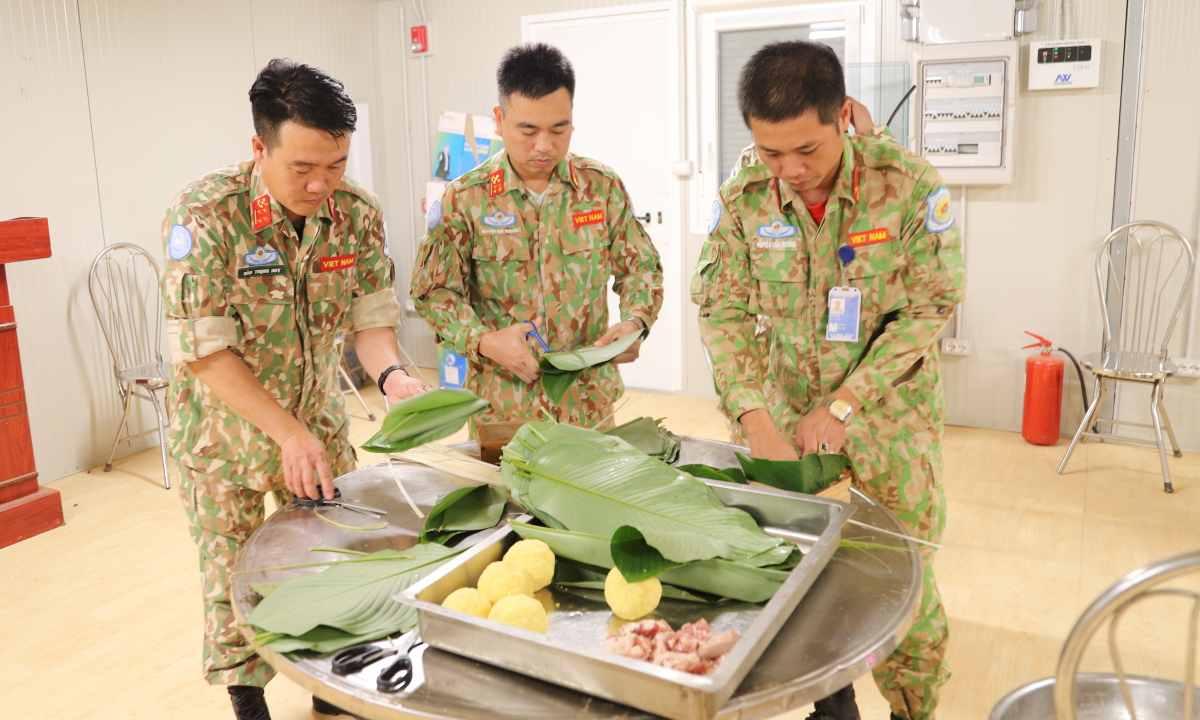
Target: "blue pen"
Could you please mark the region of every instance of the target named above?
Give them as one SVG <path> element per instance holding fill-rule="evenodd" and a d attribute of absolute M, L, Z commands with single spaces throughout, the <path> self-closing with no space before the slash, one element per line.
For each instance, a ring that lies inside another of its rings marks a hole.
<path fill-rule="evenodd" d="M 536 326 L 531 320 L 524 321 L 532 326 L 532 331 L 526 334 L 526 338 L 531 336 L 535 338 L 543 348 L 545 352 L 549 353 L 552 352 L 551 350 L 540 335 Z"/>

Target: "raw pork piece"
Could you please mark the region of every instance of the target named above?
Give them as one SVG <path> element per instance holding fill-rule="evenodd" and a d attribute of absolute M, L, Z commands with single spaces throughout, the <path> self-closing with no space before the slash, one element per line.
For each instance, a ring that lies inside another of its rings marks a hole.
<path fill-rule="evenodd" d="M 609 635 L 605 641 L 605 650 L 634 659 L 645 660 L 660 666 L 694 674 L 708 674 L 714 671 L 741 636 L 736 630 L 723 634 L 713 634 L 706 620 L 702 618 L 696 622 L 685 624 L 677 631 L 672 630 L 669 624 L 661 620 L 643 620 L 629 623 L 621 627 L 618 634 Z"/>

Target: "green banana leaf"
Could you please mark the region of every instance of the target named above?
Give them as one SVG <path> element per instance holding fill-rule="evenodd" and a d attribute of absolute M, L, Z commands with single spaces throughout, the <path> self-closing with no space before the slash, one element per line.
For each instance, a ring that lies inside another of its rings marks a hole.
<path fill-rule="evenodd" d="M 466 390 L 441 388 L 409 398 L 392 406 L 379 432 L 361 446 L 365 451 L 381 453 L 398 453 L 426 443 L 442 439 L 460 430 L 469 418 L 487 409 L 491 404 Z"/>
<path fill-rule="evenodd" d="M 746 477 L 750 480 L 774 487 L 795 492 L 811 494 L 836 481 L 849 463 L 849 458 L 840 454 L 823 454 L 811 453 L 798 461 L 780 461 L 749 457 L 740 453 L 735 454 Z"/>
<path fill-rule="evenodd" d="M 676 466 L 680 470 L 696 477 L 740 484 L 748 484 L 743 471 L 739 468 L 718 469 L 707 465 L 699 464 L 689 464 Z"/>
<path fill-rule="evenodd" d="M 657 576 L 662 583 L 686 588 L 713 596 L 756 603 L 769 600 L 788 577 L 788 572 L 784 570 L 756 567 L 719 559 L 713 559 L 688 563 L 678 567 L 667 569 Z M 612 541 L 605 537 L 510 521 L 510 525 L 516 534 L 524 539 L 539 539 L 546 543 L 559 558 L 606 570 L 616 566 L 612 554 Z M 557 567 L 556 563 L 556 582 L 559 582 Z"/>
<path fill-rule="evenodd" d="M 640 417 L 606 431 L 606 435 L 620 437 L 636 448 L 647 454 L 669 464 L 677 459 L 682 442 L 680 438 L 661 425 L 662 419 L 657 420 L 647 417 Z"/>
<path fill-rule="evenodd" d="M 362 642 L 408 631 L 417 625 L 415 609 L 392 599 L 393 595 L 424 577 L 458 552 L 436 544 L 422 544 L 402 551 L 389 549 L 370 554 L 366 558 L 395 557 L 395 560 L 339 564 L 319 573 L 303 575 L 281 583 L 262 600 L 246 620 L 259 635 L 268 637 L 267 646 L 282 652 L 305 650 L 328 652 Z"/>
<path fill-rule="evenodd" d="M 460 534 L 495 527 L 503 516 L 509 493 L 505 487 L 482 485 L 457 489 L 441 497 L 427 515 L 418 540 L 423 543 L 428 542 L 443 544 Z"/>
<path fill-rule="evenodd" d="M 586 346 L 577 350 L 543 354 L 539 359 L 542 388 L 552 403 L 559 406 L 566 391 L 586 369 L 607 363 L 624 352 L 638 340 L 644 336 L 645 330 L 622 337 L 602 347 Z"/>
<path fill-rule="evenodd" d="M 549 424 L 528 422 L 516 436 L 522 440 L 508 444 L 501 462 L 512 466 L 507 478 L 516 478 L 510 490 L 519 502 L 549 526 L 611 538 L 621 525 L 634 526 L 664 558 L 678 563 L 718 557 L 760 566 L 782 563 L 791 552 L 791 545 L 762 531 L 750 515 L 739 509 L 725 507 L 703 482 L 639 451 L 622 440 L 596 431 L 578 429 L 569 435 L 546 437 Z M 537 448 L 527 437 L 540 435 L 544 439 Z"/>

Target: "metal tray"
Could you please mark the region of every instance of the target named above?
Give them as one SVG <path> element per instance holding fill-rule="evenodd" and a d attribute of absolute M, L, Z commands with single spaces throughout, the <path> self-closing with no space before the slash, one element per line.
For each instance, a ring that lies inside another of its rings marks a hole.
<path fill-rule="evenodd" d="M 486 565 L 500 559 L 508 546 L 520 539 L 506 523 L 422 581 L 394 597 L 417 608 L 420 637 L 431 646 L 536 678 L 677 720 L 708 720 L 723 706 L 765 650 L 839 546 L 842 527 L 855 508 L 842 502 L 763 487 L 705 481 L 724 505 L 748 511 L 766 532 L 795 542 L 806 555 L 767 604 L 734 603 L 706 604 L 664 599 L 655 614 L 675 627 L 705 617 L 715 632 L 739 631 L 743 636 L 714 674 L 699 676 L 612 654 L 604 650 L 604 638 L 625 623 L 612 615 L 599 592 L 554 587 L 549 588 L 553 604 L 546 636 L 440 607 L 441 601 L 457 588 L 474 586 Z"/>

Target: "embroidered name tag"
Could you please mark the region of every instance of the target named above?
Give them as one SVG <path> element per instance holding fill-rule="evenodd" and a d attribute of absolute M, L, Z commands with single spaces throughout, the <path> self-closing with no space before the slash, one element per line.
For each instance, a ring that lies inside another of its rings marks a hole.
<path fill-rule="evenodd" d="M 605 219 L 604 210 L 594 210 L 588 212 L 580 213 L 572 215 L 572 223 L 575 228 L 588 225 L 603 223 Z"/>
<path fill-rule="evenodd" d="M 797 241 L 793 240 L 756 240 L 755 247 L 759 249 L 794 249 L 797 245 Z"/>
<path fill-rule="evenodd" d="M 255 277 L 277 275 L 284 275 L 286 272 L 284 265 L 267 265 L 263 266 L 250 266 L 239 268 L 236 276 L 240 279 Z"/>
<path fill-rule="evenodd" d="M 353 253 L 344 255 L 319 258 L 320 272 L 327 272 L 345 270 L 354 266 L 356 262 L 356 253 Z"/>
<path fill-rule="evenodd" d="M 850 234 L 848 244 L 852 247 L 858 247 L 868 245 L 878 244 L 890 241 L 889 231 L 885 228 L 878 228 L 862 232 L 854 233 Z"/>
<path fill-rule="evenodd" d="M 482 222 L 485 227 L 481 228 L 481 232 L 485 234 L 510 233 L 516 233 L 520 229 L 516 227 L 517 219 L 515 215 L 509 215 L 498 210 L 493 213 L 482 218 Z"/>

